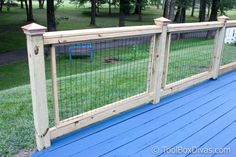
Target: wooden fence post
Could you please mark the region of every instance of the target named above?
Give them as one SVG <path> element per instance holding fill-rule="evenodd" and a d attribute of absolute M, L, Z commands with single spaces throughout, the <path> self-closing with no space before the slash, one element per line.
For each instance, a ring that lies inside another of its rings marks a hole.
<path fill-rule="evenodd" d="M 219 18 L 218 16 L 218 21 L 224 24 L 223 27 L 222 27 L 218 29 L 215 37 L 214 50 L 213 54 L 212 69 L 211 68 L 213 77 L 213 79 L 217 79 L 217 76 L 218 78 L 220 68 L 223 55 L 224 48 L 224 44 L 226 29 L 226 25 L 227 21 L 229 18 L 225 16 L 220 16 Z"/>
<path fill-rule="evenodd" d="M 154 39 L 155 45 L 154 51 L 153 66 L 151 83 L 152 91 L 154 95 L 153 104 L 155 104 L 159 103 L 161 96 L 162 83 L 163 79 L 163 74 L 165 65 L 164 64 L 165 54 L 167 43 L 167 27 L 170 22 L 171 24 L 171 20 L 161 17 L 162 18 L 154 19 L 155 24 L 162 27 L 162 33 L 160 34 L 156 34 L 155 37 L 155 41 Z"/>
<path fill-rule="evenodd" d="M 40 150 L 49 146 L 50 146 L 49 124 L 48 109 L 47 102 L 46 83 L 45 70 L 44 51 L 43 34 L 46 30 L 46 27 L 33 23 L 22 27 L 23 30 L 26 35 L 27 39 L 27 44 L 28 58 L 30 77 L 31 93 L 32 97 L 33 113 L 35 129 L 36 139 L 37 149 Z"/>

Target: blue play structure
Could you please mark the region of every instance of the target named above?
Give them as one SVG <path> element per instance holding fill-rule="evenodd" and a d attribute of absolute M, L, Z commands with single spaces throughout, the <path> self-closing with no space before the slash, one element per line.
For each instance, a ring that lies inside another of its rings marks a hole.
<path fill-rule="evenodd" d="M 93 47 L 91 43 L 82 43 L 84 44 L 74 45 L 70 46 L 69 49 L 69 59 L 71 63 L 72 61 L 73 56 L 90 56 L 90 60 L 92 63 L 93 57 Z"/>

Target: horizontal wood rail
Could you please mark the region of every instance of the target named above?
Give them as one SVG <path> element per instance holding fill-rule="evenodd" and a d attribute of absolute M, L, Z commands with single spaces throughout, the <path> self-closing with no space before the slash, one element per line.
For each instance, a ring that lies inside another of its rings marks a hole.
<path fill-rule="evenodd" d="M 229 27 L 236 27 L 236 20 L 231 20 L 233 21 L 228 21 L 226 25 L 227 29 Z"/>
<path fill-rule="evenodd" d="M 152 34 L 161 33 L 161 27 L 155 25 L 151 25 L 149 26 L 132 26 L 128 27 L 112 28 L 106 28 L 92 29 L 78 30 L 64 31 L 52 32 L 48 32 L 43 35 L 44 40 L 44 44 L 60 44 L 64 43 L 64 44 L 72 42 L 77 42 L 81 41 L 94 40 L 100 39 L 115 38 L 129 36 L 143 35 L 148 34 Z"/>
<path fill-rule="evenodd" d="M 162 91 L 161 96 L 162 94 L 162 97 L 178 92 L 188 88 L 192 86 L 200 83 L 209 79 L 213 77 L 212 73 L 210 72 L 205 72 L 198 74 L 184 79 L 170 84 L 166 86 L 165 87 Z"/>
<path fill-rule="evenodd" d="M 203 22 L 199 23 L 190 23 L 176 24 L 172 24 L 168 25 L 168 32 L 187 32 L 195 30 L 197 31 L 202 30 L 208 30 L 215 29 L 223 27 L 224 23 L 223 25 L 221 22 Z"/>
<path fill-rule="evenodd" d="M 220 67 L 220 72 L 218 73 L 223 74 L 229 72 L 236 69 L 236 62 L 232 62 L 232 63 L 227 64 Z M 235 51 L 235 53 L 236 53 L 236 52 Z"/>

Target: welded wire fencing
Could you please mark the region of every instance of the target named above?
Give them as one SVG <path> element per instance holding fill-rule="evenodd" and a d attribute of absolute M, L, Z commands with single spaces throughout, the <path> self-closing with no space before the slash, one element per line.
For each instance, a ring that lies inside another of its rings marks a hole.
<path fill-rule="evenodd" d="M 224 43 L 225 41 L 224 45 L 224 49 L 221 63 L 222 66 L 233 62 L 236 62 L 236 29 L 235 27 L 233 28 L 228 28 L 226 29 L 226 33 Z"/>
<path fill-rule="evenodd" d="M 214 40 L 216 32 L 215 30 L 211 30 L 209 31 L 196 31 L 192 32 L 176 33 L 171 34 L 171 40 L 169 56 L 168 74 L 167 77 L 167 84 L 175 82 L 189 77 L 209 70 L 211 65 L 213 49 L 214 49 Z"/>
<path fill-rule="evenodd" d="M 143 36 L 130 37 L 119 39 L 111 39 L 82 42 L 56 46 L 57 62 L 57 74 L 59 113 L 61 120 L 81 114 L 106 105 L 147 91 L 147 84 L 148 66 L 149 62 L 148 57 L 149 57 L 150 35 Z"/>

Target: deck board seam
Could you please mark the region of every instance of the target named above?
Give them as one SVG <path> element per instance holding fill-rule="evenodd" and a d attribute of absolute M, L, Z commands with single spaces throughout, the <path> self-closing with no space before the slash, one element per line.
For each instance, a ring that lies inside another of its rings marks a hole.
<path fill-rule="evenodd" d="M 201 105 L 197 107 L 192 110 L 188 111 L 190 112 L 185 113 L 178 117 L 177 118 L 177 119 L 182 117 L 183 116 L 184 116 L 189 113 L 205 105 L 211 101 L 206 101 L 208 102 L 204 103 Z M 181 107 L 186 105 L 191 102 L 197 100 L 202 97 L 204 96 L 200 96 L 180 106 L 173 109 L 174 110 L 175 110 Z M 172 110 L 168 112 L 157 117 L 150 120 L 144 123 L 147 123 L 153 121 L 153 119 L 156 119 L 169 113 L 173 112 Z M 62 146 L 57 148 L 53 150 L 50 151 L 54 151 L 65 146 L 66 146 L 68 145 L 64 145 Z M 162 127 L 170 123 L 171 121 L 170 121 L 166 123 L 159 127 Z M 227 85 L 222 85 L 221 88 L 218 88 L 218 90 L 224 87 L 228 85 L 231 85 L 229 84 L 225 84 Z M 98 144 L 105 142 L 110 139 L 110 138 L 106 140 L 99 143 Z M 78 141 L 80 140 L 75 140 L 74 142 L 70 142 L 73 143 Z M 136 126 L 138 127 L 144 125 L 142 124 L 138 125 L 140 126 Z M 133 128 L 126 131 L 127 132 L 133 129 Z M 214 98 L 216 98 L 220 96 L 220 95 L 216 97 Z M 111 138 L 113 138 L 117 137 L 115 136 L 113 137 Z M 177 120 L 175 119 L 173 120 L 172 121 L 173 121 Z M 92 145 L 94 146 L 98 145 L 96 144 L 97 145 Z M 83 151 L 82 149 L 80 152 Z"/>
<path fill-rule="evenodd" d="M 178 131 L 183 129 L 187 127 L 189 125 L 206 116 L 223 105 L 225 104 L 223 103 L 220 104 L 214 108 L 203 114 L 200 114 L 199 117 L 194 119 L 190 122 L 189 122 L 181 127 L 173 131 L 167 135 L 155 141 L 144 147 L 138 151 L 132 154 L 131 156 L 132 156 L 142 151 L 147 148 L 153 144 L 154 144 L 172 135 Z"/>
<path fill-rule="evenodd" d="M 232 107 L 229 111 L 226 112 L 222 115 L 215 119 L 211 122 L 204 126 L 200 129 L 195 132 L 182 140 L 170 148 L 170 149 L 178 145 L 186 140 L 196 134 L 210 125 L 215 122 L 229 113 L 236 109 L 236 106 Z M 161 154 L 156 157 L 158 157 L 164 154 L 164 152 L 161 153 Z"/>
<path fill-rule="evenodd" d="M 205 144 L 211 140 L 224 131 L 236 122 L 236 120 L 235 120 L 229 124 L 225 127 L 215 134 L 213 136 L 203 143 L 198 147 L 196 148 L 199 148 L 203 146 Z M 192 154 L 193 153 L 190 153 L 185 156 L 186 157 Z"/>

